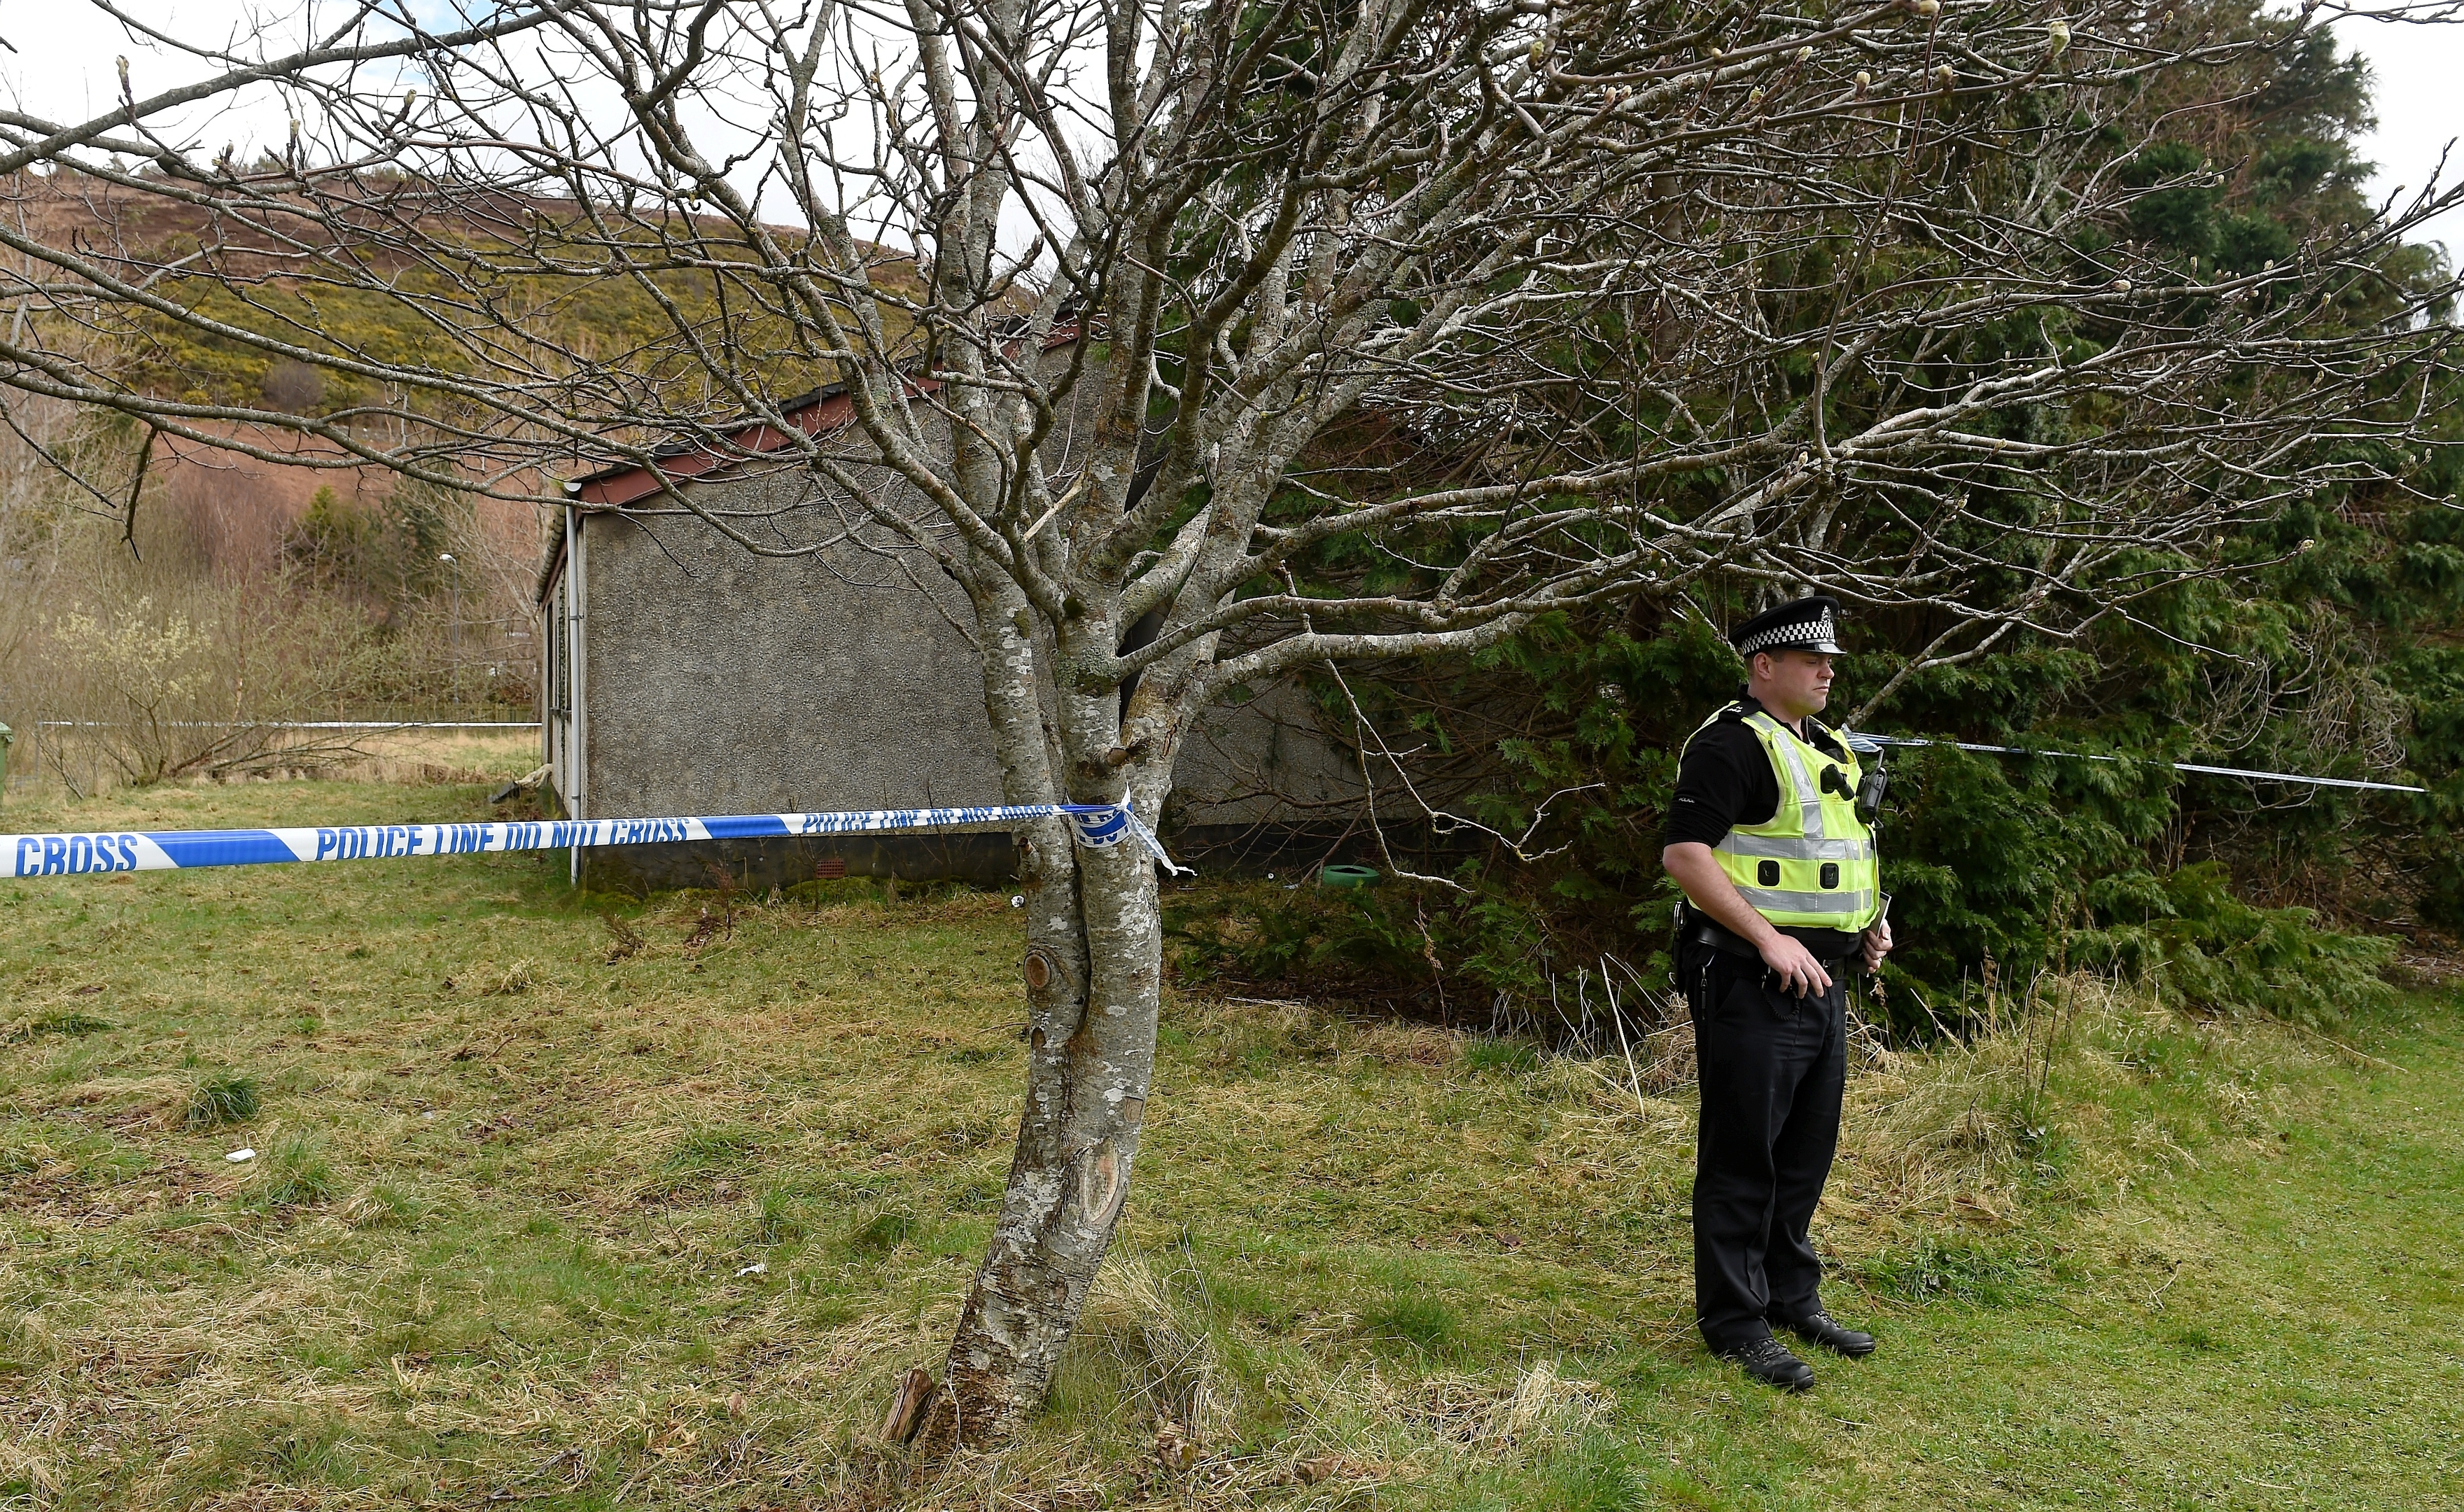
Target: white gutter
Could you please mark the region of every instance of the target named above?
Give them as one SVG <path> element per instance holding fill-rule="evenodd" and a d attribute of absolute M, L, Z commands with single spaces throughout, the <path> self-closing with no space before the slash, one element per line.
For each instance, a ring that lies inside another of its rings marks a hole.
<path fill-rule="evenodd" d="M 585 658 L 582 645 L 586 603 L 583 556 L 585 536 L 577 508 L 569 503 L 565 512 L 564 613 L 567 669 L 567 702 L 566 728 L 567 791 L 562 795 L 570 818 L 579 821 L 586 819 L 586 747 Z M 569 851 L 569 882 L 578 887 L 581 846 L 576 845 Z"/>

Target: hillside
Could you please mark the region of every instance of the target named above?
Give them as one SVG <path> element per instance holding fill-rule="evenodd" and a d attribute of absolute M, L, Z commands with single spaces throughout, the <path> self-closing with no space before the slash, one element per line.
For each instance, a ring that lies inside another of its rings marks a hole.
<path fill-rule="evenodd" d="M 573 202 L 396 175 L 363 174 L 342 186 L 321 181 L 319 203 L 271 186 L 253 216 L 238 221 L 170 198 L 64 173 L 21 176 L 0 186 L 0 210 L 53 245 L 72 245 L 105 268 L 143 277 L 196 314 L 319 352 L 484 381 L 547 383 L 579 366 L 602 366 L 669 391 L 704 381 L 673 350 L 679 327 L 726 336 L 781 395 L 804 391 L 829 376 L 789 351 L 781 327 L 757 310 L 723 303 L 723 281 L 692 264 L 742 261 L 748 251 L 740 231 L 715 216 L 677 214 L 627 218 L 604 206 L 585 218 Z M 336 410 L 365 405 L 469 417 L 461 404 L 432 393 L 386 393 L 346 374 L 327 372 L 302 396 L 293 363 L 166 318 L 104 315 L 101 338 L 119 350 L 121 377 L 139 388 L 194 403 Z M 913 281 L 910 260 L 890 249 L 872 248 L 871 275 L 889 289 Z M 792 250 L 804 240 L 800 229 L 769 226 L 763 231 Z M 611 250 L 653 268 L 646 276 L 614 269 Z"/>
<path fill-rule="evenodd" d="M 88 306 L 43 318 L 47 340 L 92 352 L 120 383 L 183 403 L 324 416 L 381 449 L 418 444 L 484 491 L 456 497 L 349 458 L 341 446 L 234 417 L 184 422 L 209 440 L 158 435 L 141 451 L 140 428 L 119 417 L 20 397 L 0 445 L 0 556 L 14 578 L 0 615 L 0 717 L 22 727 L 64 719 L 116 723 L 163 694 L 132 683 L 110 636 L 135 636 L 165 657 L 189 625 L 205 633 L 172 680 L 193 717 L 323 718 L 487 706 L 493 717 L 527 717 L 539 644 L 532 581 L 553 509 L 525 500 L 557 496 L 556 474 L 590 465 L 583 448 L 545 456 L 507 417 L 429 390 L 389 391 L 165 318 Z M 709 279 L 662 274 L 658 291 L 586 268 L 572 204 L 369 176 L 357 205 L 321 218 L 286 215 L 276 195 L 253 225 L 212 218 L 178 201 L 88 179 L 22 174 L 0 187 L 0 205 L 16 225 L 223 320 L 322 352 L 422 366 L 440 375 L 539 383 L 544 369 L 595 370 L 619 389 L 670 383 L 645 355 L 673 329 L 659 298 L 686 318 L 758 339 L 759 326 L 720 315 Z M 56 775 L 81 787 L 128 765 L 115 758 Z M 782 392 L 811 387 L 810 365 L 778 363 Z M 665 230 L 714 239 L 724 230 L 705 217 Z M 628 430 L 637 417 L 620 408 L 601 416 L 609 434 Z M 81 641 L 59 630 L 82 614 L 99 615 Z"/>

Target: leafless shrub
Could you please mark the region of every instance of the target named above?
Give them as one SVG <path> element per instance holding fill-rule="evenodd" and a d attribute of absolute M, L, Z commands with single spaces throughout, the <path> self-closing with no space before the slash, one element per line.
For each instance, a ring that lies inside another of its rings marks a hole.
<path fill-rule="evenodd" d="M 267 405 L 279 411 L 300 413 L 310 412 L 322 397 L 324 390 L 323 376 L 316 367 L 287 357 L 275 362 L 262 385 L 262 394 Z"/>
<path fill-rule="evenodd" d="M 17 730 L 16 778 L 59 781 L 76 792 L 192 776 L 314 770 L 375 758 L 363 732 L 299 728 L 324 721 L 376 718 L 447 703 L 455 685 L 448 607 L 422 600 L 377 610 L 350 592 L 318 582 L 297 567 L 245 559 L 226 570 L 202 554 L 189 516 L 169 510 L 141 513 L 133 524 L 77 507 L 64 474 L 42 466 L 7 467 L 27 457 L 27 446 L 0 433 L 0 718 Z M 472 697 L 485 696 L 491 686 L 484 665 L 459 680 Z M 528 665 L 494 686 L 516 694 L 528 687 Z"/>
<path fill-rule="evenodd" d="M 626 920 L 613 911 L 603 913 L 602 919 L 609 936 L 610 943 L 605 959 L 608 965 L 632 957 L 645 948 L 646 942 L 641 934 Z"/>
<path fill-rule="evenodd" d="M 326 712 L 350 695 L 355 663 L 331 656 L 334 624 L 310 606 L 275 621 L 253 612 L 248 589 L 193 581 L 166 584 L 166 594 L 112 592 L 72 603 L 45 622 L 22 648 L 26 659 L 11 679 L 19 699 L 41 715 L 37 746 L 54 772 L 73 786 L 90 790 L 99 780 L 138 785 L 193 774 L 217 775 L 267 767 L 312 768 L 361 755 L 345 732 L 291 732 L 282 726 Z"/>

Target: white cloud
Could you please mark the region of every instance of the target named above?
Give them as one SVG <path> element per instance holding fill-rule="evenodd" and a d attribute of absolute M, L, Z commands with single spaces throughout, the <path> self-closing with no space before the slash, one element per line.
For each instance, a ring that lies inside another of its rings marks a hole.
<path fill-rule="evenodd" d="M 2375 82 L 2376 131 L 2362 144 L 2362 155 L 2378 165 L 2371 186 L 2374 197 L 2383 199 L 2402 186 L 2409 195 L 2426 184 L 2451 143 L 2464 131 L 2464 24 L 2405 25 L 2347 17 L 2336 26 L 2343 42 L 2369 58 Z M 2432 225 L 2430 238 L 2446 243 L 2452 256 L 2464 252 L 2464 214 L 2451 212 Z M 2450 160 L 2440 182 L 2451 185 L 2464 178 L 2464 150 Z"/>
<path fill-rule="evenodd" d="M 87 120 L 109 109 L 120 98 L 117 59 L 128 59 L 132 90 L 139 99 L 204 77 L 216 66 L 136 33 L 88 5 L 61 0 L 0 0 L 0 35 L 13 51 L 0 54 L 0 94 L 24 113 L 61 122 Z M 246 0 L 155 0 L 130 9 L 148 25 L 189 43 L 256 53 L 250 36 L 261 24 L 269 36 L 295 43 L 309 22 L 333 12 L 329 3 L 275 8 Z M 245 149 L 280 142 L 288 134 L 289 112 L 273 90 L 259 89 L 241 99 L 193 107 L 156 124 L 165 137 L 201 143 L 209 154 L 228 142 Z"/>

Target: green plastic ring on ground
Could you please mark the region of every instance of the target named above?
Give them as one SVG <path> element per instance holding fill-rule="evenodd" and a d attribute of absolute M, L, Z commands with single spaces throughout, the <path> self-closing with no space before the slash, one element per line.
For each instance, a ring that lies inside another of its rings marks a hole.
<path fill-rule="evenodd" d="M 1321 869 L 1321 882 L 1323 886 L 1341 888 L 1365 887 L 1376 885 L 1380 879 L 1380 872 L 1371 867 L 1347 865 L 1330 865 Z"/>

